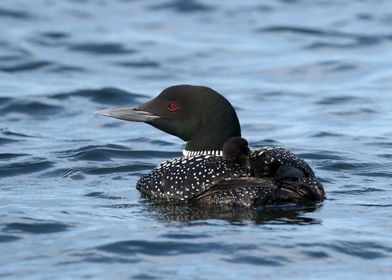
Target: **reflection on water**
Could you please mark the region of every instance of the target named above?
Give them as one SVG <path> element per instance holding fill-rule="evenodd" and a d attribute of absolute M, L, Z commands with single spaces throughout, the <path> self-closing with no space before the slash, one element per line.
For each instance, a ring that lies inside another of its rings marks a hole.
<path fill-rule="evenodd" d="M 315 206 L 300 207 L 296 206 L 262 207 L 256 209 L 240 208 L 234 209 L 231 207 L 218 206 L 208 207 L 201 207 L 198 205 L 183 205 L 164 203 L 145 202 L 152 216 L 160 220 L 167 221 L 179 221 L 184 222 L 198 220 L 219 219 L 227 221 L 233 224 L 240 224 L 243 222 L 251 221 L 257 224 L 294 224 L 298 225 L 315 224 L 321 223 L 322 222 L 312 218 L 306 217 L 306 213 L 314 212 L 319 207 Z"/>

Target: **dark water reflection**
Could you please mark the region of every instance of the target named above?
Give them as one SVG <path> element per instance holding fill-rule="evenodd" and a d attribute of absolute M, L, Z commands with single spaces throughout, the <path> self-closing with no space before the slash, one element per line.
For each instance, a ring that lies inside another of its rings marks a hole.
<path fill-rule="evenodd" d="M 298 225 L 315 224 L 322 223 L 315 219 L 307 217 L 304 214 L 314 212 L 318 207 L 318 205 L 302 207 L 293 206 L 263 207 L 256 209 L 235 209 L 223 206 L 219 207 L 201 207 L 197 205 L 177 205 L 161 203 L 145 202 L 150 212 L 157 219 L 165 221 L 178 221 L 185 222 L 201 220 L 216 219 L 222 220 L 234 225 L 245 225 L 249 222 L 256 224 L 294 224 Z"/>

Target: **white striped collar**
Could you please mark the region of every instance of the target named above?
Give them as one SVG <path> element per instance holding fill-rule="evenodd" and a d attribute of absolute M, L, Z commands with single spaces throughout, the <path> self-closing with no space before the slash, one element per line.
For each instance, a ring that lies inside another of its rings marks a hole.
<path fill-rule="evenodd" d="M 183 156 L 188 157 L 200 155 L 209 155 L 222 156 L 223 154 L 224 153 L 220 150 L 215 150 L 197 151 L 189 151 L 184 149 L 183 152 Z"/>

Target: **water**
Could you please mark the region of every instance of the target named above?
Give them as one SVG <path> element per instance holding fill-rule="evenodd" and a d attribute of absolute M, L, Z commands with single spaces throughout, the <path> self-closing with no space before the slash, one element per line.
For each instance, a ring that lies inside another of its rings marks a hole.
<path fill-rule="evenodd" d="M 213 279 L 257 279 L 268 277 L 275 279 L 389 279 L 392 272 L 392 128 L 392 31 L 392 4 L 389 0 L 337 1 L 178 1 L 167 0 L 151 1 L 55 1 L 1 0 L 0 10 L 0 278 L 9 279 Z M 302 208 L 249 210 L 239 211 L 165 207 L 143 200 L 135 188 L 136 181 L 160 162 L 179 155 L 183 145 L 180 140 L 143 124 L 123 122 L 94 115 L 94 111 L 112 106 L 136 104 L 157 95 L 166 86 L 185 83 L 207 85 L 224 94 L 236 107 L 242 126 L 243 134 L 253 146 L 269 143 L 287 147 L 307 160 L 324 183 L 328 199 L 320 206 Z"/>

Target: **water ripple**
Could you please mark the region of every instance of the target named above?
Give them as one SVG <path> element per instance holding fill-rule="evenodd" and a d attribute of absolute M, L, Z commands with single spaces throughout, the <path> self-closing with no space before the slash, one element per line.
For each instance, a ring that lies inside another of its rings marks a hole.
<path fill-rule="evenodd" d="M 233 263 L 237 264 L 239 263 L 253 265 L 260 266 L 258 265 L 267 266 L 282 266 L 289 261 L 288 259 L 282 256 L 265 256 L 261 257 L 251 256 L 239 256 L 228 259 L 223 259 L 229 263 Z"/>
<path fill-rule="evenodd" d="M 267 33 L 288 33 L 297 35 L 313 37 L 316 38 L 328 39 L 331 41 L 317 41 L 313 42 L 306 46 L 307 49 L 312 49 L 312 50 L 324 48 L 338 48 L 340 49 L 345 48 L 349 49 L 351 48 L 372 46 L 380 43 L 384 41 L 390 41 L 392 38 L 392 34 L 379 34 L 375 35 L 371 34 L 359 34 L 342 32 L 334 30 L 329 30 L 310 28 L 306 27 L 284 26 L 270 26 L 257 29 L 258 32 Z"/>
<path fill-rule="evenodd" d="M 82 172 L 87 169 L 87 167 L 83 167 L 77 168 L 79 167 L 74 167 L 72 168 L 60 168 L 52 170 L 45 172 L 40 176 L 43 177 L 60 177 L 65 178 L 70 177 L 71 179 L 80 180 L 85 178 L 80 174 L 78 173 Z"/>
<path fill-rule="evenodd" d="M 3 145 L 12 143 L 19 142 L 19 140 L 12 139 L 10 138 L 0 137 L 0 145 Z"/>
<path fill-rule="evenodd" d="M 160 66 L 160 64 L 156 62 L 152 61 L 125 61 L 123 62 L 119 62 L 115 64 L 125 67 L 136 68 L 159 68 Z"/>
<path fill-rule="evenodd" d="M 4 104 L 2 103 L 7 103 L 12 100 L 12 98 L 6 97 L 0 97 L 0 105 Z"/>
<path fill-rule="evenodd" d="M 95 55 L 117 55 L 130 54 L 135 53 L 135 50 L 130 49 L 126 48 L 121 44 L 117 43 L 80 43 L 78 44 L 73 44 L 69 46 L 69 50 L 73 51 L 84 52 Z"/>
<path fill-rule="evenodd" d="M 78 66 L 66 65 L 51 65 L 50 67 L 46 68 L 47 73 L 48 72 L 57 73 L 70 73 L 74 72 L 77 73 L 86 72 L 88 71 L 84 68 Z"/>
<path fill-rule="evenodd" d="M 45 170 L 54 166 L 54 163 L 50 161 L 46 160 L 38 159 L 30 159 L 32 160 L 27 160 L 23 162 L 12 163 L 3 165 L 0 165 L 0 177 L 6 177 L 15 176 L 33 173 Z"/>
<path fill-rule="evenodd" d="M 150 7 L 150 9 L 155 10 L 168 9 L 181 13 L 188 13 L 205 12 L 209 12 L 213 10 L 213 8 L 212 7 L 198 1 L 194 0 L 189 0 L 185 1 L 179 0 L 173 0 L 162 4 L 158 4 Z"/>
<path fill-rule="evenodd" d="M 3 17 L 9 18 L 21 20 L 32 20 L 34 17 L 30 14 L 25 11 L 15 10 L 0 8 L 0 18 L 5 18 Z"/>
<path fill-rule="evenodd" d="M 93 263 L 113 264 L 115 263 L 132 264 L 138 263 L 141 261 L 137 259 L 121 258 L 122 257 L 105 256 L 101 256 L 93 255 L 91 256 L 87 256 L 82 258 L 81 261 Z M 76 262 L 74 263 L 79 263 L 80 261 Z"/>
<path fill-rule="evenodd" d="M 40 35 L 45 38 L 50 38 L 48 39 L 56 40 L 68 38 L 70 37 L 70 34 L 65 32 L 59 31 L 50 31 L 46 32 L 42 32 Z"/>
<path fill-rule="evenodd" d="M 392 204 L 358 204 L 356 205 L 367 207 L 377 207 L 384 208 L 388 208 L 392 207 Z"/>
<path fill-rule="evenodd" d="M 321 99 L 321 100 L 316 102 L 316 104 L 323 105 L 339 105 L 344 106 L 347 104 L 351 104 L 360 102 L 363 103 L 367 102 L 367 100 L 365 99 L 360 98 L 352 96 L 348 96 L 340 95 L 338 96 L 326 97 Z"/>
<path fill-rule="evenodd" d="M 24 133 L 21 132 L 8 129 L 0 128 L 0 131 L 3 135 L 14 136 L 22 138 L 28 138 L 35 137 L 35 136 L 30 134 Z"/>
<path fill-rule="evenodd" d="M 163 241 L 130 240 L 128 241 L 120 241 L 97 247 L 96 249 L 107 252 L 124 255 L 134 255 L 138 254 L 156 256 L 169 256 L 187 254 L 212 253 L 214 252 L 229 253 L 233 252 L 253 250 L 257 249 L 254 245 L 246 244 L 237 244 L 233 243 L 227 244 L 220 244 L 209 242 L 201 243 L 203 242 L 195 243 L 185 242 Z"/>
<path fill-rule="evenodd" d="M 71 158 L 72 160 L 101 161 L 109 161 L 115 158 L 135 159 L 148 158 L 170 158 L 178 155 L 178 152 L 168 152 L 152 150 L 131 150 L 124 146 L 117 145 L 111 144 L 105 145 L 90 145 L 83 147 L 75 149 L 59 152 L 60 156 L 66 158 Z"/>
<path fill-rule="evenodd" d="M 29 41 L 38 45 L 47 47 L 58 46 L 63 46 L 65 42 L 65 39 L 69 39 L 70 35 L 70 34 L 63 32 L 50 31 L 48 32 L 41 32 L 37 34 L 33 34 L 35 35 L 29 39 Z"/>
<path fill-rule="evenodd" d="M 392 251 L 391 247 L 381 245 L 375 242 L 367 241 L 336 241 L 330 244 L 312 243 L 302 243 L 298 245 L 305 247 L 320 247 L 324 248 L 331 249 L 336 252 L 356 257 L 363 259 L 373 260 L 374 259 L 385 258 L 391 255 Z"/>
<path fill-rule="evenodd" d="M 370 259 L 370 260 L 387 257 L 383 251 L 390 253 L 391 252 L 390 248 L 383 246 L 377 244 L 373 242 L 364 242 L 346 241 L 342 241 L 334 244 L 329 245 L 329 247 L 338 252 L 345 254 L 350 255 L 364 259 Z"/>
<path fill-rule="evenodd" d="M 382 192 L 386 191 L 385 190 L 377 188 L 371 187 L 362 187 L 358 188 L 358 186 L 354 185 L 346 185 L 342 187 L 345 189 L 341 190 L 332 191 L 329 193 L 340 194 L 359 195 L 361 195 L 365 193 Z M 353 188 L 355 189 L 352 189 Z"/>
<path fill-rule="evenodd" d="M 62 232 L 68 230 L 71 226 L 66 224 L 55 222 L 57 223 L 13 223 L 5 224 L 2 229 L 3 232 L 23 233 L 40 234 L 44 234 Z"/>
<path fill-rule="evenodd" d="M 6 105 L 0 108 L 0 115 L 5 115 L 11 113 L 16 113 L 20 114 L 27 115 L 34 118 L 46 118 L 53 117 L 53 115 L 63 111 L 65 109 L 59 105 L 49 104 L 41 101 L 37 101 L 22 99 L 14 100 L 13 101 Z"/>
<path fill-rule="evenodd" d="M 210 237 L 209 235 L 205 234 L 199 234 L 191 233 L 193 234 L 175 233 L 165 233 L 167 234 L 162 234 L 161 237 L 173 239 L 177 240 L 178 239 L 193 239 L 206 238 Z"/>
<path fill-rule="evenodd" d="M 324 164 L 321 168 L 325 170 L 337 171 L 346 170 L 363 170 L 369 168 L 369 163 L 364 162 L 362 163 L 358 163 L 346 161 L 331 161 L 331 162 Z"/>
<path fill-rule="evenodd" d="M 102 192 L 92 192 L 87 194 L 84 196 L 91 197 L 105 199 L 115 200 L 122 199 L 124 198 L 122 197 L 110 195 Z"/>
<path fill-rule="evenodd" d="M 302 253 L 303 254 L 312 258 L 313 259 L 325 258 L 329 258 L 330 257 L 326 252 L 322 251 L 305 250 L 303 250 Z"/>
<path fill-rule="evenodd" d="M 108 87 L 107 88 L 97 89 L 83 89 L 70 92 L 53 94 L 49 98 L 60 100 L 67 99 L 73 97 L 80 97 L 87 98 L 96 103 L 108 105 L 119 105 L 132 104 L 136 102 L 139 98 L 143 98 L 144 96 L 139 94 L 131 93 L 120 89 Z"/>
<path fill-rule="evenodd" d="M 385 34 L 374 35 L 370 34 L 361 34 L 347 33 L 334 30 L 330 30 L 318 29 L 306 27 L 284 26 L 270 26 L 257 29 L 260 32 L 287 33 L 290 33 L 310 36 L 321 37 L 347 38 L 351 38 L 356 39 L 359 41 L 372 41 L 377 42 L 380 40 L 386 40 L 384 39 L 390 40 L 392 39 L 392 35 L 390 34 L 385 35 Z"/>
<path fill-rule="evenodd" d="M 43 61 L 37 60 L 39 61 L 34 61 L 17 63 L 12 65 L 4 65 L 0 66 L 0 71 L 9 72 L 9 73 L 25 71 L 30 71 L 39 69 L 53 64 L 52 62 L 47 61 Z"/>
<path fill-rule="evenodd" d="M 321 131 L 319 132 L 318 132 L 312 135 L 312 137 L 318 138 L 322 138 L 337 137 L 341 137 L 344 135 L 339 133 L 333 132 Z"/>
<path fill-rule="evenodd" d="M 21 154 L 15 153 L 0 153 L 0 159 L 4 160 L 8 160 L 16 158 L 23 156 L 29 156 L 29 154 L 25 154 L 19 153 Z M 1 143 L 1 137 L 0 139 L 0 145 Z"/>
<path fill-rule="evenodd" d="M 300 157 L 305 159 L 324 160 L 344 160 L 344 157 L 341 156 L 336 153 L 338 152 L 333 151 L 329 151 L 317 150 L 317 151 L 305 153 L 300 153 L 299 155 Z"/>
<path fill-rule="evenodd" d="M 10 235 L 0 235 L 0 243 L 12 242 L 18 240 L 22 238 L 16 236 Z"/>
<path fill-rule="evenodd" d="M 136 172 L 148 170 L 151 170 L 156 165 L 145 163 L 134 163 L 132 164 L 111 166 L 109 167 L 100 167 L 86 168 L 83 173 L 94 175 L 100 175 L 118 173 L 128 173 L 133 174 L 130 172 Z"/>

